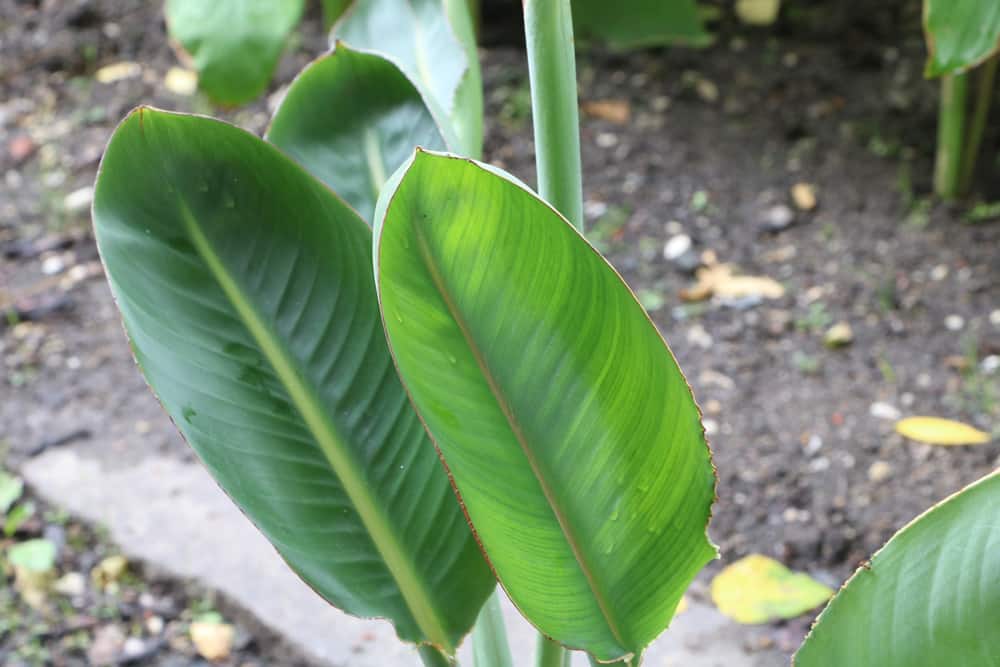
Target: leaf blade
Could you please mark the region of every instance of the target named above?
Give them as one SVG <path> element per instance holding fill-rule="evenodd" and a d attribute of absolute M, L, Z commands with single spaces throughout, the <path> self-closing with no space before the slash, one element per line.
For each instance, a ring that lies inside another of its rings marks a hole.
<path fill-rule="evenodd" d="M 299 575 L 325 598 L 351 614 L 390 618 L 402 639 L 430 643 L 450 651 L 465 633 L 493 584 L 430 444 L 395 375 L 379 324 L 370 269 L 370 230 L 349 208 L 269 144 L 219 121 L 143 109 L 126 119 L 110 142 L 96 187 L 94 217 L 99 247 L 140 368 L 177 425 L 220 483 Z"/>
<path fill-rule="evenodd" d="M 694 573 L 716 553 L 704 534 L 714 490 L 714 471 L 691 393 L 658 332 L 615 272 L 559 214 L 497 169 L 448 156 L 421 152 L 386 185 L 376 216 L 376 274 L 383 319 L 398 369 L 444 459 L 486 553 L 511 599 L 538 629 L 570 647 L 588 650 L 605 661 L 639 653 L 665 626 Z M 654 559 L 667 560 L 669 567 L 650 567 Z"/>
<path fill-rule="evenodd" d="M 925 76 L 932 77 L 961 72 L 981 63 L 1000 49 L 1000 4 L 987 0 L 927 0 L 924 4 L 924 31 L 928 49 L 928 57 L 925 68 Z"/>

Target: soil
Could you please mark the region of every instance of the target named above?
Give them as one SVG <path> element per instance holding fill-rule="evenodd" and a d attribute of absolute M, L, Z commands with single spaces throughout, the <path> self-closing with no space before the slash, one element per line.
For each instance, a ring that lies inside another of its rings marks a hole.
<path fill-rule="evenodd" d="M 948 206 L 929 199 L 935 133 L 936 85 L 922 78 L 923 47 L 916 4 L 899 2 L 865 13 L 838 9 L 830 19 L 817 2 L 795 11 L 772 30 L 752 30 L 723 20 L 716 45 L 702 52 L 676 49 L 622 55 L 589 49 L 580 55 L 581 102 L 608 102 L 630 113 L 626 122 L 605 119 L 599 110 L 581 118 L 588 232 L 642 298 L 690 379 L 705 415 L 721 481 L 711 532 L 727 561 L 757 551 L 836 585 L 906 522 L 932 504 L 1000 465 L 998 446 L 939 448 L 908 441 L 893 432 L 895 414 L 948 416 L 1000 434 L 1000 260 L 1000 223 L 967 221 L 971 203 Z M 261 133 L 276 95 L 238 110 L 214 110 L 202 97 L 172 94 L 161 83 L 176 62 L 155 3 L 124 0 L 0 0 L 0 168 L 4 173 L 0 203 L 0 306 L 17 312 L 0 331 L 4 373 L 0 386 L 0 433 L 11 466 L 47 447 L 72 446 L 116 465 L 130 465 L 152 452 L 191 457 L 136 372 L 96 259 L 85 200 L 104 144 L 117 121 L 138 103 L 215 115 Z M 534 177 L 525 63 L 522 54 L 494 32 L 483 55 L 488 120 L 485 158 L 531 183 Z M 692 268 L 714 258 L 748 274 L 772 277 L 785 287 L 782 298 L 684 302 L 679 293 L 693 283 Z M 283 85 L 325 45 L 317 16 L 310 15 L 280 66 L 271 92 Z M 989 131 L 984 145 L 976 189 L 985 201 L 998 196 L 997 132 Z M 141 63 L 139 75 L 107 85 L 93 80 L 97 68 L 120 60 Z M 819 204 L 810 211 L 797 209 L 789 191 L 798 182 L 813 186 Z M 848 322 L 853 340 L 834 350 L 823 344 L 824 333 L 837 322 Z M 694 249 L 679 261 L 664 259 L 664 246 L 681 235 L 690 237 Z"/>

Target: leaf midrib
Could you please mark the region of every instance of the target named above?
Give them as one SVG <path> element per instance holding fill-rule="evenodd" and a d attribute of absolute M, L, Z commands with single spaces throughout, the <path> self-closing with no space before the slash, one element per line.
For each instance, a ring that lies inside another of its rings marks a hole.
<path fill-rule="evenodd" d="M 542 472 L 538 461 L 530 447 L 521 427 L 505 394 L 493 375 L 483 354 L 445 284 L 432 255 L 427 239 L 418 221 L 414 220 L 412 226 L 422 260 L 436 288 L 451 316 L 460 330 L 492 394 L 505 418 L 527 461 L 563 534 L 592 593 L 610 632 L 623 649 L 628 650 L 617 623 L 614 619 L 606 596 L 584 554 L 579 541 L 553 491 Z"/>
<path fill-rule="evenodd" d="M 247 299 L 203 232 L 197 220 L 183 199 L 178 199 L 181 216 L 193 245 L 282 382 L 296 408 L 345 490 L 387 568 L 393 577 L 417 625 L 430 642 L 450 653 L 454 653 L 454 647 L 427 591 L 391 526 L 382 513 L 346 443 L 328 417 L 314 388 L 299 371 L 291 355 Z"/>

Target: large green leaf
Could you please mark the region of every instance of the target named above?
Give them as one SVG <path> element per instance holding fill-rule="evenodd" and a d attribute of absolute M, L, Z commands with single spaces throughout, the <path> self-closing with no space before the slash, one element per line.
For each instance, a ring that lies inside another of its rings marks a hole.
<path fill-rule="evenodd" d="M 898 532 L 864 567 L 860 568 L 817 619 L 816 624 L 795 657 L 796 667 L 841 667 L 849 665 L 888 667 L 941 667 L 947 665 L 994 667 L 1000 665 L 1000 472 L 995 472 L 937 505 Z"/>
<path fill-rule="evenodd" d="M 199 74 L 200 87 L 215 101 L 227 105 L 237 105 L 253 99 L 265 90 L 289 35 L 299 21 L 304 7 L 304 0 L 282 0 L 274 2 L 262 2 L 255 0 L 167 0 L 165 10 L 170 34 L 190 55 Z"/>
<path fill-rule="evenodd" d="M 995 0 L 925 0 L 924 11 L 924 29 L 929 54 L 925 70 L 926 76 L 937 76 L 962 71 L 978 64 L 997 52 L 1000 47 L 1000 3 Z"/>
<path fill-rule="evenodd" d="M 636 654 L 664 629 L 693 575 L 716 554 L 705 533 L 716 482 L 698 411 L 688 385 L 660 335 L 620 277 L 565 219 L 529 190 L 501 172 L 469 160 L 421 151 L 386 184 L 376 215 L 376 279 L 383 319 L 401 377 L 442 455 L 487 556 L 514 603 L 542 632 L 572 648 L 585 649 L 604 661 Z"/>
<path fill-rule="evenodd" d="M 378 55 L 356 51 L 339 42 L 332 51 L 308 66 L 293 82 L 272 121 L 267 138 L 339 194 L 370 223 L 379 193 L 384 183 L 411 155 L 416 145 L 443 150 L 447 143 L 434 117 L 416 88 L 394 64 Z"/>
<path fill-rule="evenodd" d="M 483 128 L 482 123 L 483 109 L 482 86 L 473 26 L 468 11 L 467 0 L 357 0 L 333 29 L 333 36 L 356 48 L 381 53 L 395 62 L 430 100 L 446 114 L 459 144 L 453 148 L 469 156 L 478 157 L 482 149 Z"/>
<path fill-rule="evenodd" d="M 176 424 L 222 486 L 302 577 L 328 601 L 357 616 L 390 618 L 402 638 L 451 649 L 469 627 L 495 584 L 451 491 L 448 480 L 395 373 L 380 324 L 371 269 L 371 229 L 323 185 L 266 142 L 220 121 L 144 109 L 129 115 L 116 132 L 105 154 L 95 193 L 94 216 L 98 244 L 140 368 Z"/>
<path fill-rule="evenodd" d="M 707 44 L 711 39 L 704 30 L 695 0 L 623 0 L 619 2 L 609 2 L 605 0 L 572 0 L 574 27 L 577 37 L 584 39 L 596 39 L 617 48 L 626 49 L 679 43 L 697 46 Z"/>

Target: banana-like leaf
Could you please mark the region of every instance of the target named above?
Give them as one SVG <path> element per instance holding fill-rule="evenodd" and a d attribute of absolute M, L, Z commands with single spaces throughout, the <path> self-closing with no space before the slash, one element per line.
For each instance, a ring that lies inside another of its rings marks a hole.
<path fill-rule="evenodd" d="M 578 38 L 598 40 L 618 49 L 626 49 L 657 46 L 678 43 L 694 46 L 706 45 L 712 39 L 704 30 L 695 0 L 623 0 L 619 2 L 609 2 L 605 0 L 573 0 L 572 5 L 575 33 Z"/>
<path fill-rule="evenodd" d="M 355 0 L 342 19 L 334 26 L 333 36 L 356 48 L 383 54 L 397 64 L 427 97 L 446 114 L 459 144 L 454 149 L 472 157 L 478 157 L 482 151 L 483 129 L 482 121 L 483 113 L 482 85 L 474 32 L 466 0 Z"/>
<path fill-rule="evenodd" d="M 269 143 L 219 121 L 142 108 L 120 125 L 106 150 L 96 188 L 94 216 L 98 244 L 140 368 L 177 426 L 222 486 L 304 580 L 330 602 L 354 615 L 391 619 L 401 638 L 451 650 L 467 631 L 494 584 L 433 449 L 395 373 L 379 319 L 371 267 L 371 230 L 349 207 Z"/>
<path fill-rule="evenodd" d="M 795 667 L 842 667 L 847 665 L 889 667 L 1000 666 L 1000 476 L 997 471 L 953 495 L 903 528 L 864 566 L 860 568 L 819 617 L 794 660 Z"/>
<path fill-rule="evenodd" d="M 169 32 L 190 56 L 199 75 L 199 84 L 213 101 L 226 105 L 238 105 L 254 99 L 266 89 L 289 35 L 301 18 L 305 0 L 283 0 L 276 2 L 261 2 L 254 0 L 167 0 L 165 10 Z"/>
<path fill-rule="evenodd" d="M 312 63 L 293 82 L 274 117 L 266 138 L 300 163 L 313 175 L 323 181 L 348 202 L 370 223 L 379 193 L 386 180 L 410 157 L 417 145 L 444 150 L 448 144 L 434 116 L 413 84 L 393 63 L 375 54 L 356 51 L 339 42 L 333 51 Z"/>
<path fill-rule="evenodd" d="M 924 30 L 929 54 L 925 69 L 926 75 L 931 77 L 963 71 L 978 64 L 997 52 L 1000 47 L 1000 3 L 995 0 L 924 0 Z"/>
<path fill-rule="evenodd" d="M 335 22 L 339 19 L 350 4 L 350 0 L 322 0 L 324 24 L 325 28 L 329 30 Z"/>
<path fill-rule="evenodd" d="M 635 656 L 666 627 L 690 580 L 716 552 L 705 534 L 716 480 L 698 411 L 689 387 L 659 333 L 620 277 L 564 218 L 532 192 L 499 170 L 456 157 L 419 151 L 386 185 L 376 213 L 376 280 L 383 320 L 400 374 L 444 460 L 488 559 L 514 603 L 543 633 L 572 648 L 587 650 L 603 661 Z"/>

